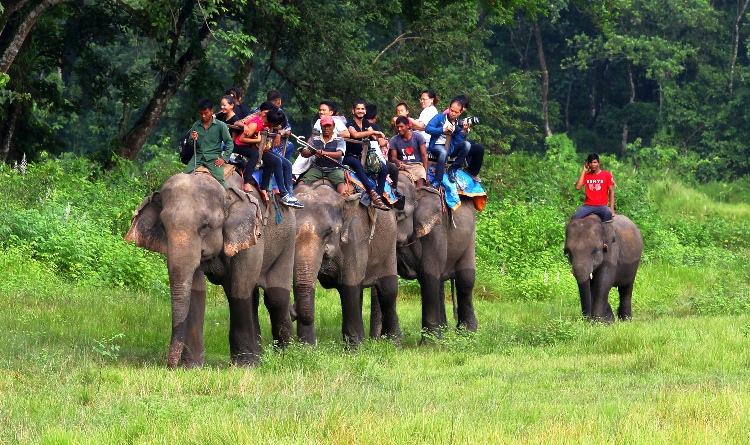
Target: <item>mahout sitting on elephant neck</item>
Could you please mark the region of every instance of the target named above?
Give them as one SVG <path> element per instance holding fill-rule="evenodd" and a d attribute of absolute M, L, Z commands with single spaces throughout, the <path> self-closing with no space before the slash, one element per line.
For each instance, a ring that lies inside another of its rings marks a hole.
<path fill-rule="evenodd" d="M 618 318 L 623 321 L 632 318 L 632 298 L 633 288 L 643 249 L 643 240 L 638 228 L 628 217 L 617 213 L 612 220 L 603 223 L 598 215 L 591 214 L 581 219 L 572 219 L 567 223 L 564 251 L 571 264 L 573 274 L 578 284 L 583 316 L 590 320 L 610 323 L 614 322 L 614 315 L 608 299 L 609 292 L 612 287 L 617 287 L 620 299 L 618 310 Z"/>

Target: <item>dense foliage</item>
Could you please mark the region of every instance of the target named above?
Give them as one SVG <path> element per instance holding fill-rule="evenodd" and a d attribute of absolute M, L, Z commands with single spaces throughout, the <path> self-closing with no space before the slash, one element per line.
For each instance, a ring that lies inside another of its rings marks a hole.
<path fill-rule="evenodd" d="M 444 101 L 459 93 L 471 97 L 470 113 L 483 119 L 476 136 L 495 152 L 521 151 L 540 152 L 546 136 L 566 132 L 580 150 L 605 152 L 633 162 L 640 168 L 677 162 L 690 166 L 686 179 L 706 182 L 735 180 L 750 173 L 748 148 L 748 36 L 747 1 L 615 0 L 592 2 L 573 0 L 441 1 L 437 0 L 365 2 L 246 0 L 112 0 L 97 2 L 80 0 L 9 1 L 0 17 L 0 161 L 41 160 L 43 153 L 73 152 L 87 155 L 109 168 L 112 152 L 132 160 L 144 147 L 176 136 L 194 119 L 194 105 L 200 97 L 218 98 L 233 83 L 245 91 L 245 104 L 256 105 L 270 88 L 281 89 L 296 133 L 307 134 L 311 115 L 320 99 L 338 100 L 345 114 L 352 100 L 361 98 L 380 106 L 381 118 L 389 118 L 396 102 L 407 101 L 416 115 L 419 91 L 430 87 Z M 41 15 L 31 23 L 32 11 L 45 5 Z"/>
<path fill-rule="evenodd" d="M 8 198 L 0 203 L 0 248 L 16 249 L 68 281 L 99 285 L 104 287 L 121 286 L 164 291 L 168 285 L 162 257 L 126 243 L 121 239 L 129 226 L 133 211 L 143 198 L 159 187 L 166 177 L 180 170 L 173 153 L 155 152 L 148 148 L 149 163 L 133 162 L 118 159 L 114 168 L 104 171 L 86 158 L 66 156 L 12 169 L 5 167 L 0 173 L 0 185 Z M 565 222 L 583 199 L 573 186 L 581 164 L 571 142 L 563 136 L 550 139 L 546 155 L 515 154 L 488 157 L 482 174 L 490 197 L 485 210 L 478 215 L 477 238 L 478 297 L 521 299 L 547 301 L 576 294 L 575 283 L 569 280 L 570 268 L 562 252 Z M 703 266 L 744 271 L 721 282 L 722 297 L 735 301 L 734 308 L 749 307 L 746 264 L 750 243 L 750 216 L 732 209 L 705 208 L 706 195 L 684 196 L 687 189 L 670 174 L 654 168 L 639 170 L 632 165 L 618 162 L 614 156 L 602 156 L 603 166 L 614 173 L 617 184 L 617 211 L 626 214 L 640 226 L 645 242 L 644 262 L 678 268 Z M 705 187 L 705 192 L 715 196 L 717 202 L 727 195 L 726 187 L 719 184 Z M 735 183 L 730 196 L 748 196 L 749 186 Z M 698 209 L 687 207 L 683 202 L 705 203 Z M 415 284 L 405 284 L 407 293 Z"/>

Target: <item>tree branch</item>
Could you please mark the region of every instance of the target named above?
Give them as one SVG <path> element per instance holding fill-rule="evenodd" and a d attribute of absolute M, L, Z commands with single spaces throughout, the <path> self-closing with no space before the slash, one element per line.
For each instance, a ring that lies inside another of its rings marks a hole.
<path fill-rule="evenodd" d="M 28 35 L 38 18 L 49 8 L 58 4 L 72 1 L 74 0 L 42 0 L 25 15 L 20 21 L 18 26 L 14 32 L 13 37 L 0 58 L 0 72 L 7 74 L 9 69 Z"/>

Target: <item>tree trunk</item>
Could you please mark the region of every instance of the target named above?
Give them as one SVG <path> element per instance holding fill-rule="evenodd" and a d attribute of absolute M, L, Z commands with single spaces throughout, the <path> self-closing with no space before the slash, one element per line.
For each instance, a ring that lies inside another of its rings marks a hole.
<path fill-rule="evenodd" d="M 629 129 L 629 122 L 630 118 L 627 112 L 624 121 L 623 126 L 620 157 L 624 157 L 626 154 Z M 629 104 L 633 104 L 635 100 L 635 89 L 632 71 L 632 64 L 628 61 L 626 65 L 627 69 L 630 91 Z"/>
<path fill-rule="evenodd" d="M 730 65 L 729 96 L 730 101 L 733 97 L 733 79 L 738 51 L 740 37 L 739 32 L 739 25 L 750 2 L 750 0 L 745 0 L 741 7 L 738 3 L 738 11 L 734 22 L 733 37 L 733 51 Z"/>
<path fill-rule="evenodd" d="M 124 136 L 123 143 L 119 155 L 125 159 L 132 160 L 136 157 L 145 142 L 156 127 L 169 102 L 185 79 L 199 61 L 198 48 L 190 47 L 179 59 L 173 71 L 166 75 L 153 93 L 152 98 L 130 131 Z M 199 33 L 200 47 L 205 49 L 208 43 L 210 32 L 205 23 Z"/>
<path fill-rule="evenodd" d="M 0 57 L 0 72 L 7 73 L 14 60 L 21 48 L 27 36 L 42 13 L 52 6 L 63 3 L 72 1 L 74 0 L 37 0 L 31 3 L 31 9 L 27 11 L 19 21 L 17 26 L 12 32 L 12 36 L 9 40 Z M 8 11 L 18 11 L 21 7 L 25 6 L 26 2 L 21 1 L 14 4 L 8 5 Z M 4 30 L 8 19 L 12 13 L 7 15 L 4 13 L 2 17 L 2 29 Z"/>
<path fill-rule="evenodd" d="M 0 135 L 2 135 L 2 139 L 0 142 L 0 163 L 4 163 L 8 160 L 8 156 L 11 150 L 11 143 L 18 117 L 20 113 L 18 105 L 10 104 L 10 118 L 5 121 L 4 125 L 0 126 Z"/>
<path fill-rule="evenodd" d="M 537 20 L 533 20 L 534 30 L 538 53 L 540 68 L 542 75 L 542 98 L 543 129 L 546 137 L 550 137 L 552 134 L 549 123 L 548 108 L 549 75 L 547 68 L 540 29 Z"/>

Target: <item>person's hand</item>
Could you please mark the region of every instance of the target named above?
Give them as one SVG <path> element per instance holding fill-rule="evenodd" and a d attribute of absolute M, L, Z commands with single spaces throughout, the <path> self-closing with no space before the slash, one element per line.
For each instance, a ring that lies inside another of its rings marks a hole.
<path fill-rule="evenodd" d="M 314 154 L 317 158 L 318 158 L 322 157 L 323 153 L 321 150 L 316 150 Z"/>
<path fill-rule="evenodd" d="M 191 134 L 192 139 L 197 140 L 198 138 L 198 134 L 194 129 Z"/>
<path fill-rule="evenodd" d="M 584 173 L 588 172 L 589 168 L 589 166 L 588 162 L 585 162 L 583 168 L 583 173 Z"/>
<path fill-rule="evenodd" d="M 217 159 L 214 163 L 215 166 L 221 166 L 225 164 L 226 163 L 223 158 L 217 158 Z"/>

